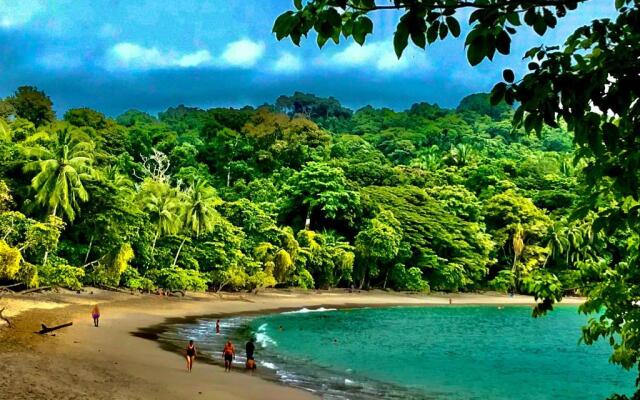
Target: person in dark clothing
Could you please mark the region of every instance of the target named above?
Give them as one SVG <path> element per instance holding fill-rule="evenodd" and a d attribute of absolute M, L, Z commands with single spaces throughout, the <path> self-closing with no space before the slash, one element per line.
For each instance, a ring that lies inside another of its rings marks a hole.
<path fill-rule="evenodd" d="M 252 359 L 254 359 L 254 356 L 255 346 L 253 338 L 250 338 L 245 347 L 247 360 Z"/>
<path fill-rule="evenodd" d="M 189 343 L 186 348 L 187 371 L 191 372 L 193 363 L 193 361 L 196 357 L 197 353 L 195 345 L 193 340 L 190 340 Z"/>

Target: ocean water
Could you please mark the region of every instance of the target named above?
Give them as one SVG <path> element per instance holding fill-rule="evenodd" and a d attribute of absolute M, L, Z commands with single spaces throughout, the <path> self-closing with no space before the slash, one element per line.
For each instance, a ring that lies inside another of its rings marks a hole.
<path fill-rule="evenodd" d="M 160 334 L 160 341 L 182 347 L 188 338 L 195 339 L 202 354 L 221 362 L 222 343 L 229 337 L 234 341 L 239 354 L 237 361 L 239 368 L 244 361 L 244 343 L 250 335 L 257 339 L 256 359 L 264 377 L 316 392 L 328 399 L 364 399 L 368 398 L 461 400 L 466 399 L 510 399 L 533 400 L 555 399 L 576 400 L 605 399 L 613 393 L 632 394 L 634 387 L 635 374 L 608 363 L 611 348 L 605 343 L 588 346 L 578 343 L 580 328 L 587 320 L 586 316 L 578 314 L 576 307 L 562 306 L 544 318 L 532 319 L 530 306 L 447 306 L 443 307 L 407 307 L 328 310 L 303 310 L 256 317 L 236 317 L 222 320 L 222 333 L 215 336 L 215 320 L 203 319 L 187 324 L 174 325 Z"/>

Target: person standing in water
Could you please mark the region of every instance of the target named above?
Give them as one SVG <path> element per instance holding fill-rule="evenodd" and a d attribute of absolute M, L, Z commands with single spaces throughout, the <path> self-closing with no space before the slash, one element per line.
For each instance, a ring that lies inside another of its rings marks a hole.
<path fill-rule="evenodd" d="M 92 309 L 91 312 L 95 328 L 99 326 L 100 311 L 99 308 L 97 304 L 95 304 Z"/>
<path fill-rule="evenodd" d="M 216 328 L 215 326 L 216 334 L 218 334 L 220 333 L 220 321 L 219 318 L 216 322 Z"/>
<path fill-rule="evenodd" d="M 252 338 L 250 338 L 245 347 L 247 360 L 253 360 L 254 358 L 254 354 L 255 348 L 254 339 Z"/>
<path fill-rule="evenodd" d="M 193 360 L 196 358 L 197 354 L 196 348 L 193 340 L 190 340 L 186 348 L 186 354 L 187 368 L 188 372 L 191 372 L 193 363 Z"/>
<path fill-rule="evenodd" d="M 229 372 L 231 371 L 233 358 L 235 357 L 235 349 L 230 339 L 229 339 L 225 345 L 223 351 L 223 356 L 225 364 L 225 372 Z"/>

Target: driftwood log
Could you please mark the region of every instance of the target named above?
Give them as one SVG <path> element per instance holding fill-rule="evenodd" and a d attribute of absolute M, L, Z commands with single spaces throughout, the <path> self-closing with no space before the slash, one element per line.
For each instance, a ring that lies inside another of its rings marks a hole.
<path fill-rule="evenodd" d="M 26 294 L 30 293 L 43 291 L 48 290 L 50 290 L 54 287 L 50 286 L 43 286 L 45 287 L 41 287 L 28 289 L 18 292 L 20 294 Z"/>
<path fill-rule="evenodd" d="M 67 323 L 52 327 L 48 327 L 44 324 L 41 324 L 42 329 L 36 333 L 40 334 L 44 334 L 63 328 L 68 327 L 74 325 L 72 324 L 74 323 L 71 322 Z"/>
<path fill-rule="evenodd" d="M 4 316 L 3 315 L 4 310 L 5 312 L 5 308 L 4 307 L 0 309 L 0 319 L 4 320 L 8 325 L 11 329 L 13 326 L 13 325 L 10 319 Z"/>

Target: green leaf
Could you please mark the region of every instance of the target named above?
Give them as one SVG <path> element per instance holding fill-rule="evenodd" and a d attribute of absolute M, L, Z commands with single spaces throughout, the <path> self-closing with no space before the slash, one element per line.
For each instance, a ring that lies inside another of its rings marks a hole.
<path fill-rule="evenodd" d="M 520 18 L 518 13 L 514 12 L 509 12 L 511 13 L 506 14 L 507 21 L 513 25 L 516 26 L 520 26 L 521 24 Z"/>
<path fill-rule="evenodd" d="M 503 30 L 503 31 L 500 32 L 496 38 L 496 48 L 501 54 L 505 55 L 509 54 L 510 50 L 510 47 L 511 39 L 508 33 Z"/>
<path fill-rule="evenodd" d="M 408 44 L 408 39 L 409 33 L 406 25 L 403 21 L 399 21 L 396 31 L 394 35 L 394 49 L 397 56 L 399 58 L 401 57 L 404 50 Z"/>
<path fill-rule="evenodd" d="M 435 42 L 438 36 L 439 28 L 439 21 L 436 21 L 432 24 L 431 24 L 427 30 L 427 40 L 430 44 Z"/>
<path fill-rule="evenodd" d="M 537 19 L 537 15 L 534 8 L 532 7 L 526 11 L 524 16 L 524 20 L 527 25 L 531 26 L 535 23 Z"/>
<path fill-rule="evenodd" d="M 426 45 L 426 41 L 425 34 L 422 32 L 412 32 L 411 34 L 411 38 L 414 44 L 419 47 L 424 49 Z"/>
<path fill-rule="evenodd" d="M 329 38 L 329 37 L 318 34 L 317 37 L 317 45 L 321 48 L 322 48 Z"/>
<path fill-rule="evenodd" d="M 301 10 L 302 8 L 302 0 L 294 0 L 294 6 L 297 10 Z"/>
<path fill-rule="evenodd" d="M 449 16 L 446 19 L 447 24 L 451 33 L 454 37 L 459 37 L 459 36 L 461 32 L 460 25 L 456 18 Z"/>
<path fill-rule="evenodd" d="M 505 81 L 512 84 L 515 78 L 514 72 L 510 69 L 505 69 L 503 72 L 503 77 Z"/>
<path fill-rule="evenodd" d="M 544 35 L 547 29 L 547 25 L 544 18 L 540 17 L 538 17 L 533 25 L 534 31 L 541 36 Z"/>
<path fill-rule="evenodd" d="M 478 65 L 484 58 L 487 54 L 487 50 L 486 41 L 484 36 L 477 36 L 473 41 L 468 47 L 467 52 L 467 58 L 469 62 L 472 66 Z"/>
<path fill-rule="evenodd" d="M 439 33 L 439 35 L 440 39 L 444 39 L 447 35 L 449 31 L 448 27 L 444 24 L 440 24 Z"/>
<path fill-rule="evenodd" d="M 287 11 L 278 17 L 275 22 L 272 30 L 276 35 L 277 40 L 280 40 L 289 35 L 296 20 L 293 16 L 295 14 L 291 11 Z"/>
<path fill-rule="evenodd" d="M 494 86 L 491 92 L 490 99 L 490 101 L 491 105 L 495 106 L 500 103 L 503 99 L 507 87 L 504 82 L 500 82 Z"/>
<path fill-rule="evenodd" d="M 362 45 L 365 43 L 366 35 L 373 33 L 373 23 L 367 16 L 362 16 L 354 21 L 353 26 L 352 32 L 354 40 L 359 44 Z"/>

